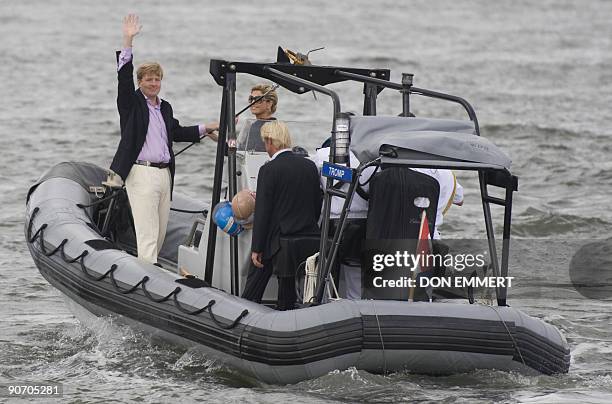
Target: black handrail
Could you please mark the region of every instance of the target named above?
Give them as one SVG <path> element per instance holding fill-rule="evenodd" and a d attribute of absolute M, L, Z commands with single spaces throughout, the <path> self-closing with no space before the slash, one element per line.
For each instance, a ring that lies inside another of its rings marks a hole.
<path fill-rule="evenodd" d="M 375 85 L 393 89 L 400 91 L 407 91 L 411 94 L 421 95 L 433 98 L 441 99 L 460 104 L 466 111 L 470 119 L 474 123 L 475 129 L 475 134 L 480 136 L 479 126 L 475 111 L 469 102 L 461 97 L 411 86 L 407 88 L 401 84 L 379 79 L 374 77 L 365 76 L 344 71 L 339 69 L 334 72 L 335 75 L 356 81 L 367 83 L 375 84 Z"/>

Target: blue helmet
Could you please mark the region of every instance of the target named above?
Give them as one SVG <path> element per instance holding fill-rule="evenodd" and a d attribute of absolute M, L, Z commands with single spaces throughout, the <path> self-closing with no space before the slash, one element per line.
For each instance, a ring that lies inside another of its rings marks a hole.
<path fill-rule="evenodd" d="M 213 211 L 213 220 L 216 225 L 222 230 L 231 236 L 235 236 L 241 233 L 244 229 L 236 220 L 233 216 L 231 205 L 230 201 L 222 201 L 216 205 Z"/>

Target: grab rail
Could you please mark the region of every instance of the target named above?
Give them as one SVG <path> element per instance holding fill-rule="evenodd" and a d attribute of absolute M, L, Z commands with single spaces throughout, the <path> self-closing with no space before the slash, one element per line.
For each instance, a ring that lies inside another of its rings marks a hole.
<path fill-rule="evenodd" d="M 118 268 L 117 264 L 112 264 L 109 270 L 100 276 L 95 276 L 90 274 L 84 262 L 85 257 L 89 255 L 89 250 L 83 250 L 81 254 L 74 258 L 67 257 L 65 253 L 65 249 L 68 239 L 63 239 L 57 247 L 50 251 L 46 250 L 44 238 L 44 232 L 48 227 L 47 223 L 42 224 L 33 236 L 31 235 L 34 219 L 40 210 L 37 206 L 32 212 L 29 221 L 26 236 L 28 243 L 32 244 L 39 239 L 40 251 L 47 257 L 51 257 L 59 252 L 63 261 L 67 263 L 74 263 L 78 261 L 82 272 L 88 278 L 95 281 L 101 281 L 108 276 L 114 289 L 121 294 L 129 294 L 134 292 L 140 288 L 143 292 L 144 296 L 156 303 L 162 303 L 173 297 L 174 304 L 177 309 L 182 312 L 189 315 L 197 315 L 205 311 L 207 311 L 211 320 L 218 326 L 227 330 L 235 328 L 244 317 L 250 312 L 245 309 L 233 320 L 229 324 L 225 324 L 218 319 L 212 312 L 212 307 L 216 302 L 212 298 L 207 305 L 201 308 L 192 311 L 185 308 L 178 299 L 178 295 L 183 290 L 178 286 L 166 296 L 159 298 L 155 298 L 146 288 L 146 283 L 151 279 L 146 275 L 137 283 L 128 289 L 121 289 L 114 276 L 114 273 Z"/>

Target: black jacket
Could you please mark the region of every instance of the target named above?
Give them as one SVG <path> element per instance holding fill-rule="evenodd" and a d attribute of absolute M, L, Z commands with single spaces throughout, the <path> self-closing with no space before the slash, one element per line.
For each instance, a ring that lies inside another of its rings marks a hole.
<path fill-rule="evenodd" d="M 118 71 L 118 88 L 117 105 L 120 117 L 121 138 L 110 168 L 119 175 L 125 181 L 145 142 L 149 121 L 149 110 L 144 96 L 139 89 L 135 90 L 133 74 L 134 67 L 131 60 Z M 173 183 L 175 168 L 174 154 L 172 148 L 173 141 L 184 142 L 199 142 L 199 131 L 198 126 L 181 127 L 177 119 L 173 117 L 172 107 L 168 102 L 161 100 L 160 110 L 165 123 L 168 137 L 168 147 L 170 155 L 171 189 L 173 188 Z M 116 52 L 118 60 L 120 52 Z"/>
<path fill-rule="evenodd" d="M 280 236 L 318 232 L 319 230 L 317 223 L 321 212 L 322 194 L 319 184 L 319 175 L 315 164 L 310 160 L 287 151 L 280 154 L 274 159 L 261 167 L 258 174 L 256 202 L 252 243 L 252 252 L 263 252 L 263 259 L 271 259 L 278 251 L 280 247 Z"/>

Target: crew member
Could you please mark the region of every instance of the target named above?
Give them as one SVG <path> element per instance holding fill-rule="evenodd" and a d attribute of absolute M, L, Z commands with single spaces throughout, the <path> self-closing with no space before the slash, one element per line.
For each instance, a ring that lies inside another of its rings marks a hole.
<path fill-rule="evenodd" d="M 352 200 L 347 217 L 347 222 L 342 236 L 337 260 L 340 265 L 340 275 L 339 290 L 340 296 L 349 299 L 361 299 L 361 265 L 360 261 L 361 243 L 365 238 L 367 213 L 368 213 L 368 201 L 363 197 L 368 191 L 370 178 L 375 171 L 375 167 L 366 167 L 358 181 L 358 186 Z M 333 196 L 331 201 L 330 214 L 332 225 L 330 231 L 332 235 L 342 211 L 345 199 Z M 330 146 L 318 149 L 313 159 L 320 172 L 324 162 L 329 161 Z M 360 163 L 354 153 L 350 150 L 350 168 L 357 168 Z M 320 175 L 321 187 L 325 189 L 327 181 L 327 177 Z M 340 190 L 348 192 L 349 184 L 345 183 Z"/>
<path fill-rule="evenodd" d="M 420 168 L 411 168 L 414 170 L 428 175 L 434 178 L 438 181 L 440 188 L 439 198 L 437 207 L 435 227 L 432 234 L 434 239 L 437 240 L 441 238 L 438 228 L 443 222 L 443 217 L 453 204 L 462 207 L 464 194 L 463 188 L 456 178 L 452 170 L 446 169 Z"/>

